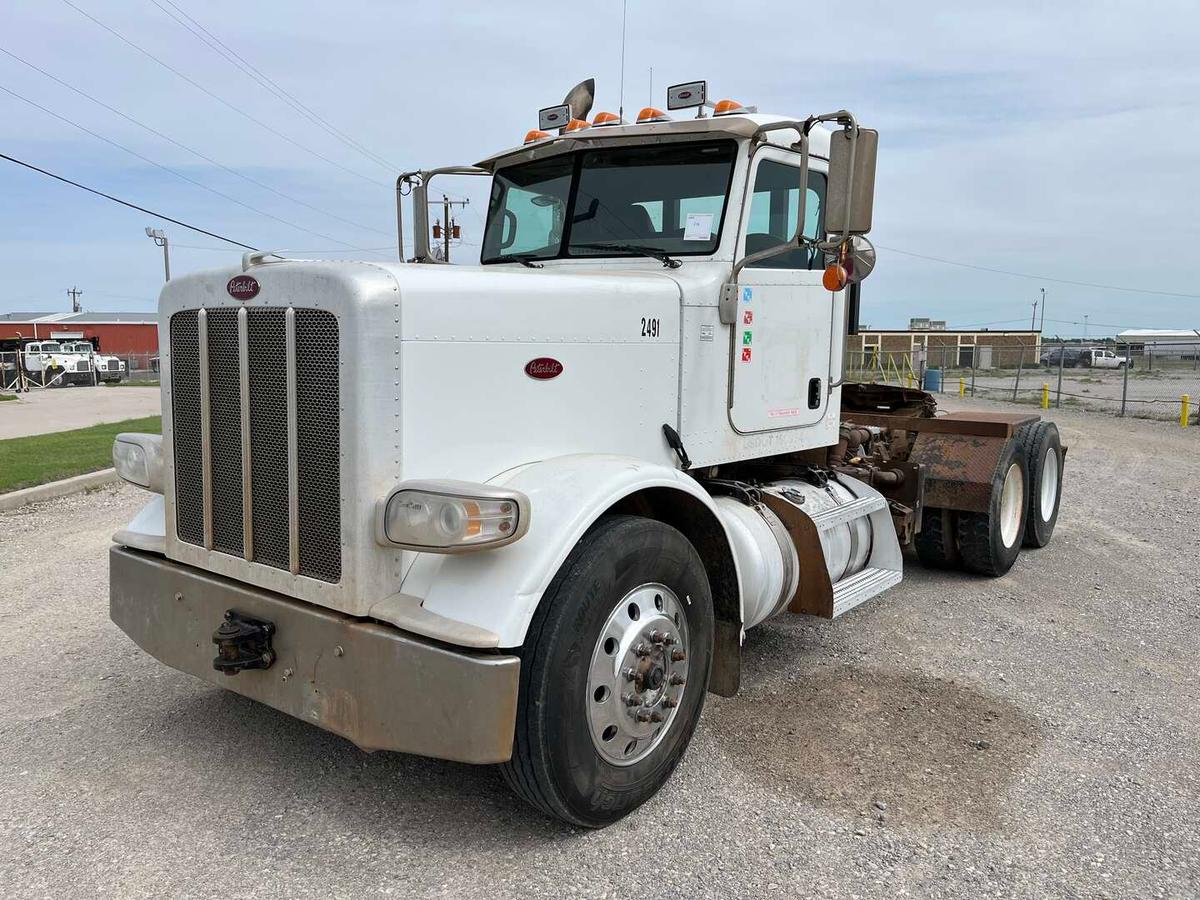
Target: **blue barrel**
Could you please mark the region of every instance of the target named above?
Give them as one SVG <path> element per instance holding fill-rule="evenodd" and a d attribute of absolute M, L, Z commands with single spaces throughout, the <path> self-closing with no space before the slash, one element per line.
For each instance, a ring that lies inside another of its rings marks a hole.
<path fill-rule="evenodd" d="M 933 393 L 941 391 L 942 385 L 942 372 L 940 368 L 927 368 L 924 373 L 924 378 L 923 387 L 925 391 Z"/>

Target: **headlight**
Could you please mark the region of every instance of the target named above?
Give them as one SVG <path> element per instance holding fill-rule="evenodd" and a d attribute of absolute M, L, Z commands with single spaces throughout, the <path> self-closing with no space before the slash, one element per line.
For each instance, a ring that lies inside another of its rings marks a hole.
<path fill-rule="evenodd" d="M 449 553 L 498 547 L 515 541 L 528 530 L 530 511 L 529 499 L 521 493 L 474 483 L 450 481 L 414 481 L 401 485 L 380 504 L 377 525 L 377 537 L 381 543 L 418 551 Z"/>
<path fill-rule="evenodd" d="M 114 467 L 118 476 L 128 482 L 156 493 L 163 493 L 162 435 L 134 433 L 121 433 L 116 436 L 112 452 Z"/>

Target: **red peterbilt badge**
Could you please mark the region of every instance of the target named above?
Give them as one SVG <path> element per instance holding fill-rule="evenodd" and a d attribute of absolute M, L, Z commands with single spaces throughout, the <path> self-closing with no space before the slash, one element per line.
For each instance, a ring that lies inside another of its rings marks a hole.
<path fill-rule="evenodd" d="M 564 368 L 561 362 L 553 358 L 543 357 L 531 360 L 527 363 L 524 370 L 529 377 L 541 380 L 555 378 L 563 372 Z"/>
<path fill-rule="evenodd" d="M 227 284 L 227 291 L 231 297 L 244 301 L 254 298 L 260 292 L 260 285 L 254 277 L 246 275 L 232 277 Z"/>

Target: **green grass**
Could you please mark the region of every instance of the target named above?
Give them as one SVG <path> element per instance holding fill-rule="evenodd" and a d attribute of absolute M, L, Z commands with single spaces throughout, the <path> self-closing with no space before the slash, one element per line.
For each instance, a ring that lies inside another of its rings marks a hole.
<path fill-rule="evenodd" d="M 0 402 L 5 401 L 12 401 L 17 399 L 17 396 L 15 394 L 5 393 L 0 393 Z"/>
<path fill-rule="evenodd" d="M 88 428 L 47 434 L 0 440 L 0 494 L 110 467 L 112 463 L 111 450 L 114 437 L 121 432 L 161 433 L 161 416 L 155 416 L 93 426 Z"/>
<path fill-rule="evenodd" d="M 105 384 L 106 387 L 159 387 L 161 382 L 157 379 L 151 380 L 123 380 L 119 382 L 110 382 Z"/>

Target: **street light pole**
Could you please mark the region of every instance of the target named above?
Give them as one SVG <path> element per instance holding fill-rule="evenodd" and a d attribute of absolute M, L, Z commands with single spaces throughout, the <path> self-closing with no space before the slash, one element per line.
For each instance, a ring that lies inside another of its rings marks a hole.
<path fill-rule="evenodd" d="M 1041 289 L 1041 321 L 1039 329 L 1040 331 L 1044 332 L 1046 301 L 1046 290 L 1043 286 Z"/>
<path fill-rule="evenodd" d="M 145 234 L 154 240 L 155 244 L 163 248 L 165 281 L 169 282 L 170 278 L 169 251 L 169 244 L 167 236 L 163 230 L 145 227 Z"/>

